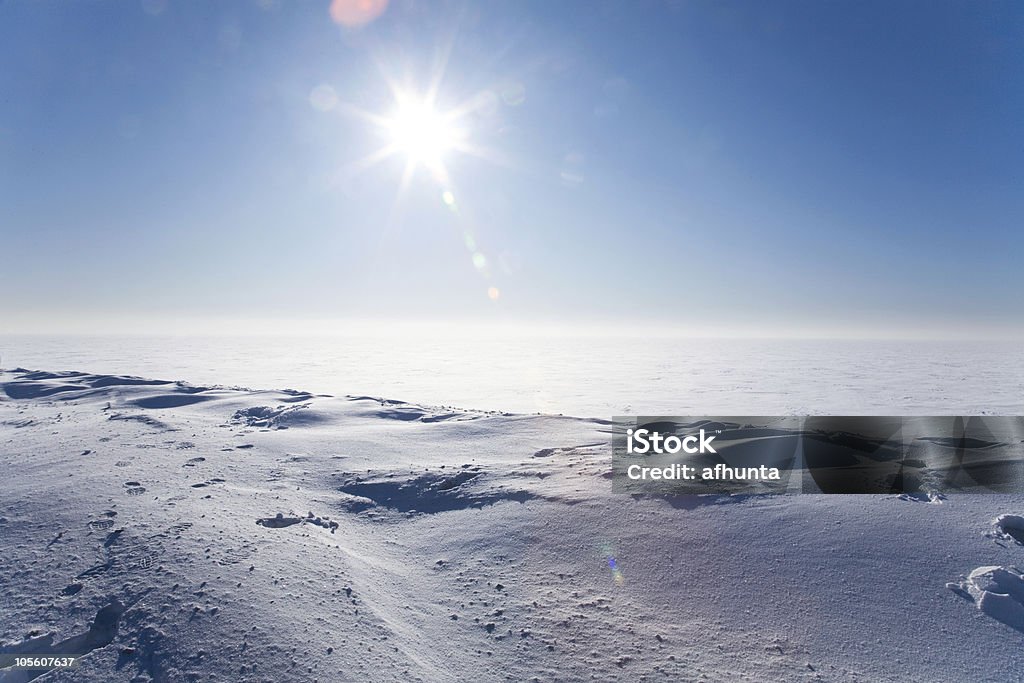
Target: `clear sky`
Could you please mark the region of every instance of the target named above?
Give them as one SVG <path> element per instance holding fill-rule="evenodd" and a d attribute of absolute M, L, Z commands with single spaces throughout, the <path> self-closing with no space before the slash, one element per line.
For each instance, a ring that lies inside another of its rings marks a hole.
<path fill-rule="evenodd" d="M 483 2 L 475 4 L 392 1 L 375 18 L 323 2 L 3 2 L 0 6 L 0 286 L 8 329 L 83 325 L 100 330 L 137 321 L 384 318 L 500 322 L 655 322 L 697 328 L 981 331 L 1024 329 L 1024 4 L 1018 2 Z"/>

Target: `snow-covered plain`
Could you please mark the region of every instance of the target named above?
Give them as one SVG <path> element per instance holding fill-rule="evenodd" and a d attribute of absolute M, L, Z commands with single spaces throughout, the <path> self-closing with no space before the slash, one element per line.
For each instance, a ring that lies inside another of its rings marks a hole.
<path fill-rule="evenodd" d="M 0 658 L 0 683 L 31 680 L 31 673 L 8 668 L 10 655 L 88 652 L 74 669 L 45 674 L 44 681 L 402 681 L 411 680 L 1004 681 L 1024 678 L 1024 590 L 1013 565 L 1024 566 L 1023 496 L 788 496 L 649 498 L 611 494 L 607 420 L 488 412 L 418 405 L 373 397 L 207 387 L 114 375 L 10 370 L 0 374 Z"/>
<path fill-rule="evenodd" d="M 558 334 L 469 330 L 441 331 L 413 326 L 390 331 L 386 328 L 320 336 L 266 335 L 0 335 L 1 367 L 62 369 L 81 368 L 97 373 L 168 377 L 200 384 L 220 384 L 267 388 L 296 387 L 313 392 L 337 394 L 365 393 L 430 404 L 454 405 L 474 409 L 610 418 L 615 415 L 922 415 L 1024 414 L 1024 344 L 1002 341 L 731 339 L 582 335 L 571 330 Z"/>

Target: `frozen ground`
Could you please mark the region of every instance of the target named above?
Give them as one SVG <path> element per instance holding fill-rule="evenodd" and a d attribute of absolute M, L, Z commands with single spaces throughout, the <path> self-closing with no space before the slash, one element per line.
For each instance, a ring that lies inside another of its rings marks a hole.
<path fill-rule="evenodd" d="M 1024 678 L 1024 592 L 1017 566 L 1024 566 L 1024 496 L 957 496 L 931 500 L 897 496 L 634 498 L 610 494 L 608 433 L 605 421 L 477 412 L 358 397 L 200 387 L 106 375 L 10 371 L 0 374 L 0 651 L 0 668 L 12 653 L 87 653 L 77 669 L 48 673 L 38 681 L 401 681 L 412 680 L 1003 681 Z M 2 683 L 30 680 L 27 673 L 1 667 Z"/>

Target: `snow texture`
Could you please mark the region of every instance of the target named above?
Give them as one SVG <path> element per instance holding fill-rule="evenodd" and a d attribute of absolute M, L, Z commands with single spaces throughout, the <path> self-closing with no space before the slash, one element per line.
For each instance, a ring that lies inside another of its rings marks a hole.
<path fill-rule="evenodd" d="M 952 495 L 935 506 L 896 496 L 686 496 L 663 498 L 611 494 L 608 421 L 434 407 L 362 396 L 334 397 L 297 391 L 252 391 L 103 374 L 15 371 L 0 372 L 0 683 L 31 680 L 35 674 L 10 667 L 14 654 L 81 654 L 79 666 L 40 677 L 48 683 L 220 681 L 661 681 L 1004 681 L 1024 678 L 1021 548 L 1016 541 L 1024 495 Z"/>

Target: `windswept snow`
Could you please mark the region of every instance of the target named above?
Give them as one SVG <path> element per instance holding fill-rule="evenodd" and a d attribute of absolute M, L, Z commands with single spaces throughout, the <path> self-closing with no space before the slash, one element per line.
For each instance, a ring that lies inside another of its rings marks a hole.
<path fill-rule="evenodd" d="M 1024 575 L 1014 567 L 992 566 L 982 566 L 972 571 L 964 582 L 955 588 L 962 595 L 969 596 L 982 612 L 1020 631 L 1024 631 Z"/>
<path fill-rule="evenodd" d="M 11 371 L 0 374 L 0 682 L 26 681 L 34 674 L 9 667 L 15 654 L 82 653 L 77 668 L 45 674 L 46 682 L 306 681 L 611 680 L 1004 681 L 1023 676 L 1020 566 L 1024 548 L 1013 541 L 1024 496 L 949 496 L 942 505 L 916 505 L 897 496 L 632 497 L 612 494 L 606 421 L 441 408 L 366 397 L 334 397 L 297 391 L 251 391 L 96 374 Z"/>

